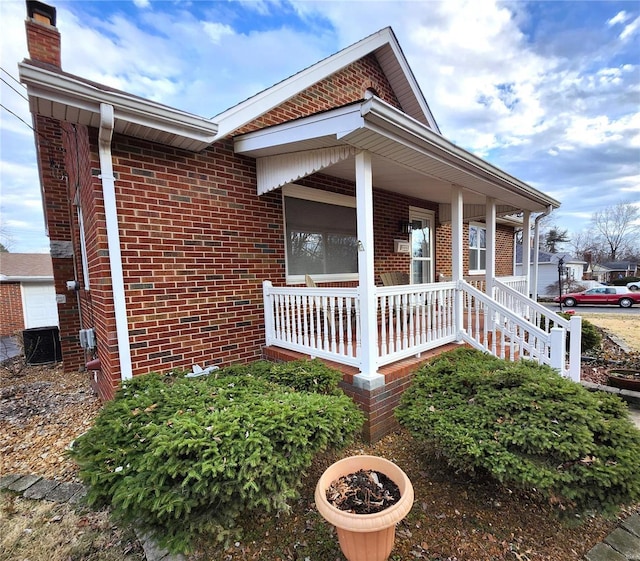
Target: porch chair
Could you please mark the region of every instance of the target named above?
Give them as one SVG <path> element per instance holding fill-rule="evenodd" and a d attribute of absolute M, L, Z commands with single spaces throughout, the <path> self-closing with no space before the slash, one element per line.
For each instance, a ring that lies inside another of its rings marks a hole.
<path fill-rule="evenodd" d="M 400 271 L 381 272 L 380 276 L 383 286 L 387 286 L 404 285 L 410 283 L 410 277 L 408 273 Z"/>
<path fill-rule="evenodd" d="M 318 288 L 315 282 L 309 274 L 305 274 L 305 283 L 308 288 Z M 355 307 L 352 306 L 351 311 L 351 321 L 353 333 L 355 333 L 356 325 L 356 318 Z M 337 322 L 338 318 L 339 312 L 336 311 L 336 317 L 330 318 L 331 322 Z M 343 318 L 347 318 L 347 314 L 346 309 L 342 311 Z M 321 317 L 324 318 L 324 312 L 321 311 Z M 345 327 L 346 329 L 346 322 Z"/>

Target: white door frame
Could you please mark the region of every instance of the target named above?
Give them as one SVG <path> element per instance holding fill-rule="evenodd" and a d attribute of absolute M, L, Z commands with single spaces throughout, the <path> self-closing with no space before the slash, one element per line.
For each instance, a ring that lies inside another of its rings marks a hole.
<path fill-rule="evenodd" d="M 414 258 L 413 253 L 413 230 L 410 237 L 410 255 L 411 259 L 410 274 L 410 282 L 414 284 L 413 271 L 413 265 L 414 261 L 428 261 L 429 265 L 429 283 L 435 282 L 434 275 L 434 267 L 435 249 L 434 245 L 435 237 L 435 212 L 427 209 L 411 206 L 409 209 L 409 220 L 412 225 L 414 221 L 428 222 L 430 231 L 429 248 L 429 256 L 421 258 Z"/>

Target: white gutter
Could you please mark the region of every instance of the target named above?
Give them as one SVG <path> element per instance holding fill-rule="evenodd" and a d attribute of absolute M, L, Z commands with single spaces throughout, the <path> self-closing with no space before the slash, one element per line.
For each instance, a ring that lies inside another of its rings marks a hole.
<path fill-rule="evenodd" d="M 107 231 L 107 236 L 113 295 L 120 366 L 121 380 L 132 379 L 132 369 L 124 284 L 117 215 L 115 191 L 115 181 L 111 151 L 111 141 L 115 123 L 113 106 L 102 103 L 100 107 L 99 148 L 99 154 L 101 173 L 99 177 L 102 182 Z"/>
<path fill-rule="evenodd" d="M 32 98 L 46 100 L 48 109 L 56 114 L 46 115 L 59 119 L 96 127 L 101 104 L 108 104 L 114 108 L 116 132 L 123 132 L 118 128 L 131 124 L 135 127 L 128 131 L 129 136 L 137 136 L 144 130 L 166 135 L 169 140 L 164 143 L 194 150 L 202 150 L 212 143 L 218 130 L 218 125 L 210 120 L 152 101 L 106 87 L 63 72 L 45 69 L 25 61 L 18 64 L 21 83 L 27 85 L 31 103 L 35 103 Z M 78 118 L 84 111 L 93 114 L 90 122 L 79 122 Z M 43 108 L 39 108 L 40 113 L 44 115 Z"/>
<path fill-rule="evenodd" d="M 538 295 L 538 283 L 539 251 L 539 221 L 550 214 L 553 209 L 551 205 L 549 205 L 546 211 L 536 217 L 534 223 L 534 260 L 533 267 L 532 292 L 533 300 L 537 301 Z M 524 265 L 524 250 L 523 252 L 523 267 Z M 529 267 L 530 263 L 527 263 L 527 267 Z"/>

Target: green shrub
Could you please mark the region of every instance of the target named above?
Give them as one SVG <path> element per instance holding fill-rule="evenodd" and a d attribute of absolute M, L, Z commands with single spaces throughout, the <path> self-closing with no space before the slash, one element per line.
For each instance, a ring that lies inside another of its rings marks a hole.
<path fill-rule="evenodd" d="M 267 361 L 259 361 L 246 365 L 234 365 L 224 368 L 223 372 L 241 375 L 248 374 L 282 385 L 290 387 L 298 391 L 304 391 L 329 395 L 336 395 L 342 393 L 338 385 L 342 378 L 342 374 L 338 371 L 329 367 L 317 358 L 313 360 L 299 360 L 280 363 L 274 363 Z"/>
<path fill-rule="evenodd" d="M 614 286 L 627 286 L 625 285 L 631 282 L 640 281 L 640 277 L 633 276 L 630 276 L 619 279 L 616 279 L 612 280 L 610 284 Z"/>
<path fill-rule="evenodd" d="M 113 400 L 104 406 L 91 430 L 77 440 L 71 453 L 79 464 L 81 477 L 90 487 L 88 497 L 89 503 L 111 503 L 115 518 L 135 524 L 173 551 L 186 550 L 197 535 L 212 534 L 220 540 L 228 539 L 234 530 L 234 521 L 243 513 L 258 509 L 262 512 L 287 510 L 287 500 L 294 497 L 302 474 L 318 451 L 344 446 L 363 425 L 363 415 L 348 397 L 297 391 L 251 375 L 251 368 L 234 367 L 199 378 L 188 378 L 176 373 L 165 376 L 154 374 L 137 377 L 125 383 Z M 268 370 L 261 362 L 255 370 L 263 375 Z"/>
<path fill-rule="evenodd" d="M 430 444 L 457 470 L 486 473 L 504 484 L 537 491 L 554 503 L 580 510 L 594 508 L 604 511 L 612 511 L 622 504 L 640 499 L 640 432 L 629 419 L 626 405 L 616 396 L 599 392 L 591 393 L 580 385 L 559 376 L 553 369 L 529 361 L 507 362 L 466 348 L 442 355 L 418 371 L 410 388 L 404 394 L 396 414 L 400 422 L 419 440 Z"/>

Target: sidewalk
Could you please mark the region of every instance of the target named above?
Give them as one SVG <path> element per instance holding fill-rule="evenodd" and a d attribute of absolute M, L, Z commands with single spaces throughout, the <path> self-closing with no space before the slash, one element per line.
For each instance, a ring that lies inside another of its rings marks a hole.
<path fill-rule="evenodd" d="M 57 502 L 75 504 L 82 500 L 86 494 L 86 489 L 82 484 L 74 483 L 61 483 L 43 478 L 35 475 L 22 475 L 13 474 L 0 477 L 0 490 L 6 489 L 20 494 L 24 497 L 30 499 L 41 499 Z M 583 557 L 584 561 L 640 561 L 640 512 L 636 512 L 625 519 L 600 543 L 595 546 Z M 145 555 L 147 561 L 185 561 L 184 555 L 172 555 L 157 546 L 156 542 L 136 531 L 139 540 L 143 547 Z"/>
<path fill-rule="evenodd" d="M 38 500 L 47 500 L 52 502 L 76 504 L 83 500 L 86 495 L 86 489 L 84 485 L 77 483 L 59 482 L 52 480 L 48 480 L 36 475 L 24 475 L 12 474 L 0 477 L 0 491 L 5 489 L 21 494 L 24 498 Z M 146 561 L 185 561 L 184 556 L 180 555 L 172 555 L 162 549 L 152 540 L 136 530 L 137 536 L 144 550 Z"/>

